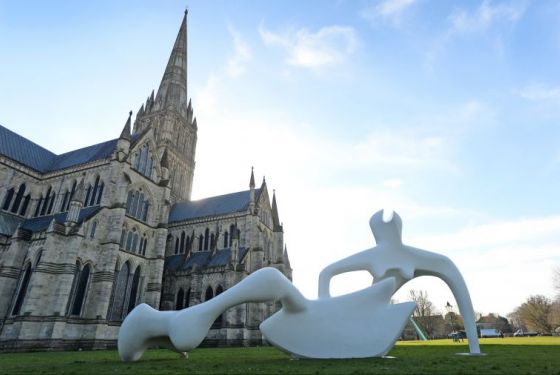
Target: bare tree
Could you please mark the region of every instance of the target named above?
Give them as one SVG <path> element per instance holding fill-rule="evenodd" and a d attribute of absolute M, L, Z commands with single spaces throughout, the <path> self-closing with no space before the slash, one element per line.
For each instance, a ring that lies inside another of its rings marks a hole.
<path fill-rule="evenodd" d="M 549 317 L 549 322 L 552 328 L 555 332 L 560 333 L 560 299 L 552 303 L 551 310 Z"/>
<path fill-rule="evenodd" d="M 543 333 L 547 333 L 551 332 L 552 328 L 550 321 L 552 309 L 552 302 L 546 297 L 542 295 L 535 295 L 529 297 L 525 303 L 524 303 L 516 309 L 515 313 L 519 318 L 523 325 L 529 330 Z"/>
<path fill-rule="evenodd" d="M 443 328 L 438 326 L 443 324 L 443 319 L 436 310 L 433 303 L 429 299 L 427 291 L 418 290 L 411 289 L 409 292 L 409 296 L 412 301 L 416 302 L 416 307 L 413 314 L 417 323 L 428 336 L 433 337 L 435 333 Z"/>

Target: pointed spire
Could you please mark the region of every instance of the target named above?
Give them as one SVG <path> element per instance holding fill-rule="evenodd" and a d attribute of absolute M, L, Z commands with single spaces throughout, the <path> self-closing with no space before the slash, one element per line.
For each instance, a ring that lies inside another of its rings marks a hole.
<path fill-rule="evenodd" d="M 128 140 L 130 141 L 131 137 L 131 117 L 133 112 L 131 110 L 129 113 L 129 116 L 123 129 L 119 138 L 119 139 L 123 139 Z"/>
<path fill-rule="evenodd" d="M 273 230 L 276 231 L 282 231 L 282 225 L 280 224 L 278 211 L 275 193 L 275 190 L 273 190 L 272 210 Z"/>
<path fill-rule="evenodd" d="M 170 106 L 179 111 L 187 105 L 187 13 L 185 13 L 181 26 L 174 45 L 164 74 L 157 93 L 156 100 L 156 110 L 160 110 Z"/>
<path fill-rule="evenodd" d="M 288 254 L 287 250 L 287 246 L 285 243 L 283 255 L 283 259 L 284 265 L 289 268 L 290 268 L 290 263 Z"/>
<path fill-rule="evenodd" d="M 254 171 L 252 166 L 251 168 L 251 172 L 250 181 L 249 187 L 252 189 L 254 189 L 255 185 Z"/>

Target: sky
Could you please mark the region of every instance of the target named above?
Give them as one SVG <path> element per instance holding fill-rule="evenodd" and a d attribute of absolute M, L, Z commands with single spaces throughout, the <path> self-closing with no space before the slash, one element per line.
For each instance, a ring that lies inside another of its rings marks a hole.
<path fill-rule="evenodd" d="M 457 264 L 467 282 L 476 312 L 507 314 L 531 295 L 540 294 L 553 298 L 552 269 L 560 265 L 560 28 L 560 2 L 549 0 L 480 0 L 451 2 L 430 0 L 328 1 L 228 1 L 188 0 L 188 89 L 199 126 L 193 199 L 248 189 L 251 165 L 259 182 L 265 175 L 269 190 L 275 189 L 296 286 L 309 298 L 316 298 L 318 274 L 327 264 L 376 245 L 367 222 L 373 213 L 384 208 L 394 209 L 403 219 L 403 241 L 409 245 L 444 254 Z M 130 110 L 136 112 L 151 91 L 159 86 L 187 1 L 0 1 L 0 123 L 57 154 L 118 137 Z M 443 313 L 446 301 L 457 306 L 447 286 L 439 279 L 424 277 L 409 282 L 394 297 L 406 302 L 409 288 L 426 290 L 436 308 Z M 368 286 L 372 278 L 363 271 L 334 277 L 331 290 L 339 295 Z"/>

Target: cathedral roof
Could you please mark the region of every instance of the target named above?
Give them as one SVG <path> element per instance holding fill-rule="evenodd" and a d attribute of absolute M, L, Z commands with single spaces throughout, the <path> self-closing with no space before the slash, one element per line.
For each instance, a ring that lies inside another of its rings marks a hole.
<path fill-rule="evenodd" d="M 39 172 L 44 173 L 64 169 L 98 160 L 109 159 L 115 150 L 118 139 L 111 140 L 94 145 L 71 151 L 57 155 L 22 136 L 0 125 L 0 154 Z M 132 136 L 132 142 L 136 141 L 140 134 Z"/>
<path fill-rule="evenodd" d="M 0 235 L 12 236 L 17 227 L 24 219 L 17 216 L 2 212 L 0 215 Z"/>
<path fill-rule="evenodd" d="M 40 232 L 45 231 L 48 227 L 53 218 L 54 218 L 57 223 L 61 224 L 65 223 L 68 212 L 64 212 L 51 215 L 38 217 L 25 220 L 21 227 L 26 230 L 33 232 Z M 82 208 L 80 211 L 78 219 L 78 224 L 79 224 L 91 217 L 101 210 L 101 207 L 97 206 Z"/>
<path fill-rule="evenodd" d="M 231 248 L 225 248 L 227 249 L 217 250 L 215 255 L 212 257 L 210 251 L 198 251 L 191 253 L 186 260 L 184 254 L 173 255 L 166 258 L 165 260 L 164 269 L 168 271 L 175 271 L 188 270 L 195 266 L 203 268 L 218 267 L 222 267 L 227 265 L 231 258 Z M 248 252 L 248 249 L 244 247 L 239 247 L 239 259 L 242 260 Z"/>
<path fill-rule="evenodd" d="M 238 212 L 242 212 L 248 209 L 250 197 L 250 190 L 238 192 L 224 195 L 216 196 L 194 201 L 179 202 L 173 205 L 170 212 L 169 219 L 169 223 L 177 222 L 199 218 L 226 214 Z M 255 189 L 257 197 L 261 189 Z"/>

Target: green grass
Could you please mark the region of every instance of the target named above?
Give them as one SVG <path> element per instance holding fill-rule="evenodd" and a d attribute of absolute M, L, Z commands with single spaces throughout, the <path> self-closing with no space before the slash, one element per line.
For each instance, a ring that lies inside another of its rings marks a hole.
<path fill-rule="evenodd" d="M 140 361 L 133 363 L 120 363 L 116 351 L 68 352 L 7 353 L 0 354 L 0 374 L 30 373 L 35 374 L 156 374 L 212 374 L 221 373 L 244 374 L 248 373 L 273 374 L 343 374 L 364 373 L 389 374 L 560 374 L 560 337 L 535 337 L 529 338 L 481 339 L 482 350 L 488 356 L 476 357 L 455 356 L 455 353 L 469 351 L 466 343 L 454 343 L 450 340 L 437 340 L 425 342 L 399 342 L 389 354 L 397 358 L 383 358 L 340 360 L 291 360 L 290 356 L 272 347 L 245 348 L 198 349 L 190 353 L 189 359 L 180 358 L 179 354 L 166 350 L 149 350 Z"/>

